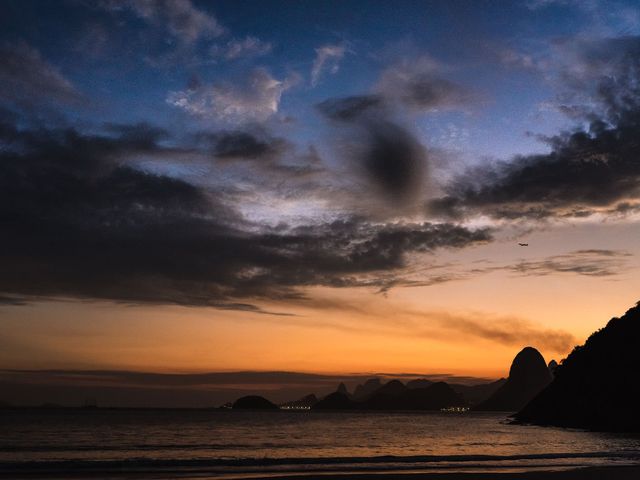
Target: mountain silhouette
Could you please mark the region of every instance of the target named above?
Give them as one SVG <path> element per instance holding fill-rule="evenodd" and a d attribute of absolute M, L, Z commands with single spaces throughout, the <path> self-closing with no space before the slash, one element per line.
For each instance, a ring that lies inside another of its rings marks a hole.
<path fill-rule="evenodd" d="M 331 394 L 318 402 L 313 408 L 321 410 L 433 410 L 454 406 L 466 406 L 467 402 L 447 384 L 443 382 L 433 383 L 427 387 L 410 389 L 399 380 L 392 380 L 382 385 L 367 398 L 360 401 L 354 401 L 345 394 L 338 391 Z"/>
<path fill-rule="evenodd" d="M 373 378 L 365 381 L 364 385 L 357 385 L 354 391 L 353 398 L 356 400 L 360 400 L 366 398 L 371 394 L 382 386 L 381 380 L 378 378 Z"/>
<path fill-rule="evenodd" d="M 527 423 L 608 431 L 640 432 L 640 412 L 638 408 L 638 400 L 640 396 L 640 383 L 637 376 L 640 371 L 640 356 L 637 350 L 640 343 L 640 302 L 621 317 L 611 319 L 605 327 L 592 334 L 582 346 L 575 347 L 568 357 L 556 368 L 554 381 L 515 416 L 517 421 Z"/>
<path fill-rule="evenodd" d="M 356 408 L 357 403 L 350 399 L 349 396 L 341 392 L 337 391 L 328 395 L 316 403 L 312 408 L 319 410 L 350 410 Z"/>
<path fill-rule="evenodd" d="M 383 385 L 358 404 L 358 407 L 365 409 L 391 410 L 399 408 L 402 402 L 398 399 L 403 396 L 409 390 L 400 380 L 391 380 Z"/>
<path fill-rule="evenodd" d="M 263 397 L 255 395 L 251 395 L 240 398 L 234 402 L 232 408 L 235 409 L 241 409 L 264 410 L 274 410 L 279 408 L 279 407 Z"/>
<path fill-rule="evenodd" d="M 434 382 L 430 380 L 423 378 L 418 379 L 411 380 L 405 385 L 410 389 L 425 388 L 433 384 Z"/>
<path fill-rule="evenodd" d="M 419 388 L 411 389 L 405 394 L 404 399 L 406 407 L 410 409 L 423 410 L 438 410 L 442 408 L 453 407 L 461 407 L 469 405 L 464 398 L 456 392 L 451 386 L 444 382 L 436 382 L 425 388 Z"/>
<path fill-rule="evenodd" d="M 318 401 L 318 400 L 315 394 L 309 394 L 297 400 L 286 402 L 280 405 L 281 407 L 290 408 L 310 408 L 314 406 Z"/>
<path fill-rule="evenodd" d="M 558 366 L 558 363 L 554 360 L 553 359 L 549 362 L 548 367 L 550 372 L 553 378 L 554 375 L 555 377 L 555 371 Z"/>
<path fill-rule="evenodd" d="M 401 381 L 396 379 L 397 380 L 391 380 L 383 385 L 371 394 L 373 396 L 383 396 L 396 397 L 405 393 L 408 389 Z"/>
<path fill-rule="evenodd" d="M 346 395 L 348 397 L 350 397 L 350 395 L 346 386 L 343 382 L 341 382 L 338 387 L 336 391 L 339 393 Z"/>
<path fill-rule="evenodd" d="M 372 410 L 437 410 L 448 407 L 455 406 L 466 406 L 467 402 L 448 385 L 444 382 L 437 382 L 425 388 L 418 388 L 410 389 L 398 382 L 403 387 L 402 389 L 396 384 L 384 391 L 383 387 L 362 404 L 360 408 Z"/>
<path fill-rule="evenodd" d="M 507 379 L 502 378 L 493 382 L 474 385 L 450 384 L 451 388 L 457 393 L 461 395 L 470 405 L 474 406 L 479 404 L 491 397 L 500 387 L 506 383 Z"/>
<path fill-rule="evenodd" d="M 523 407 L 552 381 L 552 377 L 546 363 L 539 351 L 532 347 L 526 347 L 517 354 L 512 363 L 507 381 L 501 386 L 486 400 L 477 405 L 474 409 L 488 411 L 505 411 L 514 412 L 519 410 Z"/>

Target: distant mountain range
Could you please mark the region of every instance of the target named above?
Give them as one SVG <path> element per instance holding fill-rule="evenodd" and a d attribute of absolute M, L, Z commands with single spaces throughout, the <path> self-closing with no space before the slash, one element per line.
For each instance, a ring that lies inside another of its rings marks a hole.
<path fill-rule="evenodd" d="M 517 354 L 511 366 L 509 377 L 492 382 L 476 385 L 449 384 L 444 382 L 435 382 L 425 378 L 409 380 L 406 384 L 396 378 L 383 384 L 380 378 L 372 378 L 358 385 L 351 394 L 344 383 L 340 383 L 336 391 L 320 399 L 311 394 L 300 399 L 280 404 L 281 409 L 344 410 L 438 410 L 459 407 L 471 407 L 477 410 L 485 410 L 514 412 L 521 408 L 551 381 L 552 375 L 541 354 L 534 347 L 527 347 Z M 250 403 L 255 408 L 261 408 L 253 396 L 251 402 L 244 401 L 239 408 L 245 408 Z M 265 408 L 273 408 L 271 402 L 265 399 L 260 404 Z"/>
<path fill-rule="evenodd" d="M 409 388 L 398 380 L 392 380 L 359 401 L 354 399 L 342 392 L 334 392 L 317 403 L 313 408 L 318 410 L 341 409 L 378 410 L 435 410 L 455 406 L 467 406 L 467 402 L 447 384 L 443 382 L 437 382 L 423 388 Z"/>
<path fill-rule="evenodd" d="M 637 378 L 640 373 L 640 355 L 637 350 L 640 343 L 640 302 L 621 317 L 611 319 L 605 327 L 592 334 L 584 344 L 575 348 L 567 358 L 556 367 L 553 381 L 519 412 L 514 416 L 518 422 L 609 431 L 640 432 L 640 383 Z"/>
<path fill-rule="evenodd" d="M 315 405 L 319 401 L 315 394 L 309 394 L 300 399 L 284 403 L 280 405 L 281 408 L 288 409 L 309 409 Z"/>

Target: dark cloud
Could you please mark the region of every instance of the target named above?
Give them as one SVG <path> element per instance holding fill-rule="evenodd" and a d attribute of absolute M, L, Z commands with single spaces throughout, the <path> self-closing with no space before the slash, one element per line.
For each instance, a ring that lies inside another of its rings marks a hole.
<path fill-rule="evenodd" d="M 523 261 L 509 267 L 514 272 L 523 275 L 543 276 L 558 273 L 569 273 L 594 277 L 605 277 L 618 275 L 626 269 L 626 260 L 632 255 L 627 252 L 615 250 L 604 250 L 594 249 L 592 250 L 580 250 L 561 255 L 552 256 L 540 261 Z"/>
<path fill-rule="evenodd" d="M 424 180 L 427 166 L 427 155 L 426 150 L 409 130 L 393 120 L 385 108 L 381 97 L 373 96 L 356 96 L 326 100 L 317 106 L 318 110 L 327 118 L 342 125 L 341 130 L 344 135 L 344 125 L 349 126 L 348 137 L 340 140 L 342 153 L 347 155 L 347 161 L 358 166 L 379 189 L 391 200 L 402 201 L 413 198 Z"/>
<path fill-rule="evenodd" d="M 458 216 L 466 211 L 478 211 L 502 218 L 543 218 L 553 216 L 587 216 L 599 210 L 617 208 L 616 204 L 628 204 L 629 199 L 637 199 L 640 195 L 640 164 L 637 160 L 639 152 L 640 124 L 637 119 L 627 118 L 624 123 L 609 127 L 600 122 L 592 124 L 590 129 L 552 138 L 553 150 L 550 154 L 519 157 L 510 162 L 502 162 L 492 166 L 481 167 L 468 172 L 446 188 L 448 195 L 429 203 L 433 212 Z"/>
<path fill-rule="evenodd" d="M 418 189 L 423 176 L 423 172 L 426 167 L 426 152 L 423 146 L 405 129 L 398 125 L 388 122 L 371 124 L 367 131 L 369 141 L 363 152 L 363 163 L 366 170 L 377 183 L 387 192 L 395 198 L 402 198 L 410 195 Z"/>
<path fill-rule="evenodd" d="M 235 159 L 250 159 L 267 158 L 284 153 L 288 146 L 288 142 L 281 138 L 276 138 L 263 133 L 262 134 L 239 130 L 234 130 L 208 134 L 203 134 L 200 137 L 205 139 L 210 145 L 213 153 L 217 158 L 230 160 Z"/>
<path fill-rule="evenodd" d="M 348 97 L 334 98 L 326 100 L 317 105 L 318 110 L 329 119 L 347 122 L 353 121 L 362 115 L 370 112 L 375 109 L 382 107 L 384 102 L 382 97 L 378 95 L 358 95 Z"/>
<path fill-rule="evenodd" d="M 640 60 L 640 36 L 598 44 L 598 48 L 590 46 L 582 52 L 583 71 L 591 73 L 583 75 L 578 83 L 583 92 L 592 84 L 592 107 L 582 106 L 583 118 L 589 126 L 546 139 L 551 149 L 550 153 L 517 157 L 511 161 L 482 166 L 470 170 L 446 187 L 446 196 L 430 202 L 429 207 L 432 212 L 454 217 L 479 212 L 502 218 L 585 217 L 597 212 L 624 212 L 626 206 L 633 205 L 640 196 Z M 606 64 L 605 74 L 597 75 L 598 67 Z M 573 77 L 572 86 L 577 82 Z"/>
<path fill-rule="evenodd" d="M 333 120 L 352 121 L 364 114 L 369 114 L 374 111 L 406 109 L 413 111 L 425 111 L 466 107 L 475 101 L 475 97 L 467 88 L 439 76 L 435 71 L 435 67 L 431 66 L 427 67 L 418 62 L 417 66 L 413 65 L 403 64 L 388 68 L 382 74 L 376 86 L 376 92 L 371 94 L 357 95 L 326 100 L 317 105 L 318 109 L 327 117 Z"/>
<path fill-rule="evenodd" d="M 147 125 L 109 126 L 105 133 L 89 135 L 73 130 L 22 130 L 5 123 L 0 130 L 0 221 L 7 227 L 0 239 L 0 292 L 8 296 L 65 297 L 210 306 L 256 311 L 253 301 L 260 298 L 300 298 L 300 287 L 313 285 L 346 286 L 368 285 L 364 277 L 403 268 L 412 252 L 429 252 L 442 247 L 459 248 L 491 239 L 487 230 L 474 231 L 452 224 L 375 224 L 357 218 L 272 231 L 249 223 L 216 192 L 205 190 L 182 180 L 138 170 L 126 161 L 136 155 L 163 155 L 166 151 L 161 142 L 167 133 Z"/>
<path fill-rule="evenodd" d="M 105 131 L 118 135 L 118 144 L 125 145 L 129 149 L 148 150 L 152 151 L 156 149 L 159 142 L 169 139 L 170 135 L 166 129 L 160 128 L 143 122 L 136 124 L 117 124 L 109 123 L 105 125 Z"/>
<path fill-rule="evenodd" d="M 337 150 L 349 164 L 356 164 L 385 197 L 395 203 L 409 203 L 415 199 L 426 184 L 429 160 L 426 149 L 408 126 L 412 115 L 444 109 L 460 108 L 468 105 L 475 98 L 467 88 L 441 77 L 442 67 L 426 56 L 398 62 L 383 71 L 374 88 L 373 93 L 328 99 L 316 105 L 319 112 L 336 126 Z"/>

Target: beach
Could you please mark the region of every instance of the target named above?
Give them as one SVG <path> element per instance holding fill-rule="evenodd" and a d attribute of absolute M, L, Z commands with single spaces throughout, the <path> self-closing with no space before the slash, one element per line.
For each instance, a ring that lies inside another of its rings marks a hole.
<path fill-rule="evenodd" d="M 524 472 L 457 472 L 451 473 L 419 472 L 397 473 L 372 473 L 364 474 L 358 473 L 330 474 L 329 477 L 341 480 L 488 480 L 492 479 L 503 480 L 637 480 L 640 476 L 640 467 L 634 466 L 620 466 L 616 467 L 593 467 L 579 468 L 560 471 L 551 471 L 547 470 Z M 254 480 L 269 478 L 271 480 L 277 479 L 296 480 L 325 480 L 328 475 L 292 475 L 294 476 L 266 477 L 262 476 L 248 477 Z"/>
<path fill-rule="evenodd" d="M 525 472 L 463 472 L 447 473 L 437 472 L 375 473 L 364 474 L 360 473 L 329 474 L 329 477 L 341 480 L 489 480 L 493 479 L 500 480 L 637 480 L 640 476 L 640 466 L 617 466 L 615 467 L 591 467 L 571 469 L 560 471 L 553 471 L 545 470 Z M 263 476 L 247 477 L 255 480 L 262 479 L 311 480 L 325 480 L 328 475 L 293 475 L 291 476 L 267 477 Z"/>
<path fill-rule="evenodd" d="M 498 471 L 484 472 L 475 471 L 463 472 L 415 472 L 383 472 L 377 471 L 365 472 L 331 472 L 264 474 L 216 474 L 205 470 L 175 471 L 170 469 L 163 471 L 126 471 L 118 470 L 82 472 L 78 471 L 50 471 L 46 472 L 30 470 L 0 471 L 0 479 L 90 479 L 105 478 L 117 480 L 124 479 L 145 479 L 166 480 L 170 479 L 229 480 L 325 480 L 329 479 L 348 480 L 637 480 L 640 476 L 640 466 L 600 466 L 596 467 L 573 468 L 562 470 L 541 470 L 521 472 L 502 472 Z"/>

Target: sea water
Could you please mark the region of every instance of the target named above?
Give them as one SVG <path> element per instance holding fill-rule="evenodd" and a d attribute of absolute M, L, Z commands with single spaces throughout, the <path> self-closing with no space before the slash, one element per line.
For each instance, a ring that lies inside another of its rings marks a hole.
<path fill-rule="evenodd" d="M 512 425 L 505 413 L 377 412 L 167 410 L 59 409 L 16 409 L 0 411 L 0 472 L 33 470 L 45 472 L 106 471 L 142 471 L 203 472 L 215 476 L 255 472 L 435 470 L 458 471 L 530 470 L 540 468 L 557 469 L 578 466 L 640 463 L 640 437 L 546 427 Z"/>

